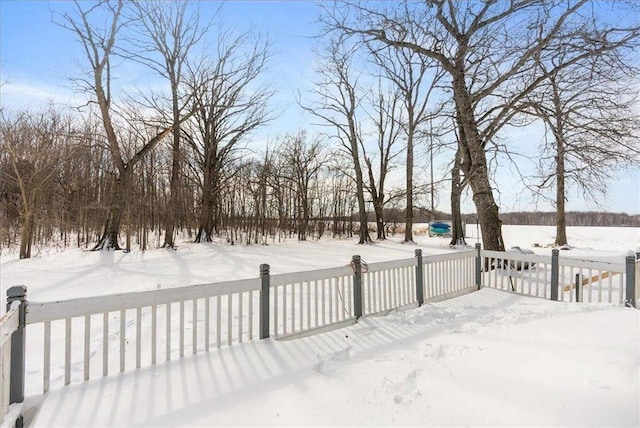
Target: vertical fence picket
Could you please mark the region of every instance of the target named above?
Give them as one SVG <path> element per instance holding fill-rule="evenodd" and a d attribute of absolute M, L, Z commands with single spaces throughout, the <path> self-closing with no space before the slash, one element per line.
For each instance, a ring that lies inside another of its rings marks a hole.
<path fill-rule="evenodd" d="M 44 324 L 44 350 L 43 373 L 43 393 L 45 393 L 49 390 L 50 384 L 51 360 L 51 322 L 47 320 Z"/>
<path fill-rule="evenodd" d="M 274 336 L 277 337 L 280 335 L 279 316 L 279 294 L 278 290 L 281 288 L 278 286 L 272 288 L 274 299 L 273 297 L 274 307 L 274 321 L 273 326 Z"/>
<path fill-rule="evenodd" d="M 156 365 L 157 357 L 157 305 L 153 305 L 151 308 L 151 363 Z"/>
<path fill-rule="evenodd" d="M 295 323 L 295 317 L 296 311 L 295 304 L 296 306 L 295 292 L 295 288 L 296 290 L 295 284 L 292 284 L 291 287 L 291 334 L 296 332 Z"/>
<path fill-rule="evenodd" d="M 125 372 L 125 356 L 126 334 L 126 311 L 121 309 L 120 314 L 120 356 L 119 360 L 120 360 L 119 368 L 120 372 Z"/>
<path fill-rule="evenodd" d="M 311 313 L 312 315 L 311 304 L 311 297 L 312 281 L 306 282 L 307 285 L 306 290 L 306 311 L 307 329 L 310 329 L 312 325 L 311 320 L 312 322 Z M 318 303 L 317 297 L 315 300 L 316 315 L 315 319 L 317 320 Z M 303 330 L 303 324 L 301 318 L 301 327 Z M 301 283 L 301 287 L 304 287 L 305 283 Z"/>
<path fill-rule="evenodd" d="M 226 324 L 227 330 L 227 345 L 231 345 L 232 343 L 232 337 L 233 333 L 232 320 L 233 315 L 232 311 L 233 305 L 233 296 L 230 292 L 230 294 L 228 294 L 227 303 L 227 326 Z"/>
<path fill-rule="evenodd" d="M 298 321 L 299 319 L 299 323 L 298 327 L 300 332 L 303 331 L 304 309 L 303 304 L 304 306 L 304 284 L 303 282 L 299 282 L 299 316 Z"/>
<path fill-rule="evenodd" d="M 311 288 L 313 288 L 313 303 L 309 301 L 309 320 L 313 319 L 313 324 L 310 320 L 309 325 L 310 329 L 312 325 L 315 327 L 321 326 L 320 319 L 325 319 L 325 302 L 326 300 L 323 289 L 321 293 L 319 289 L 318 281 L 312 281 L 314 287 L 311 287 L 311 282 L 309 285 L 309 296 L 311 296 Z M 311 307 L 313 307 L 313 317 L 311 317 Z M 321 324 L 324 325 L 324 322 Z"/>
<path fill-rule="evenodd" d="M 320 294 L 322 297 L 322 311 L 321 324 L 317 320 L 316 325 L 322 325 L 323 326 L 327 324 L 327 305 L 329 310 L 329 320 L 331 320 L 331 312 L 332 308 L 331 297 L 331 288 L 329 288 L 327 297 L 327 290 L 325 279 L 319 279 L 320 285 L 318 285 L 318 280 L 315 281 L 316 287 L 320 286 Z M 328 305 L 327 302 L 327 298 L 328 296 Z"/>
<path fill-rule="evenodd" d="M 109 368 L 108 367 L 108 357 L 109 351 L 108 353 L 109 343 L 109 315 L 106 311 L 103 315 L 103 376 L 107 376 Z"/>
<path fill-rule="evenodd" d="M 253 291 L 249 291 L 248 294 L 248 334 L 247 332 L 249 341 L 253 340 L 253 297 L 254 299 Z"/>
<path fill-rule="evenodd" d="M 197 335 L 198 329 L 198 300 L 193 298 L 192 303 L 192 354 L 196 354 L 198 350 L 198 333 Z"/>
<path fill-rule="evenodd" d="M 72 332 L 71 319 L 66 317 L 65 322 L 65 347 L 64 360 L 65 358 L 64 367 L 64 384 L 66 385 L 70 384 L 71 355 L 71 338 Z"/>
<path fill-rule="evenodd" d="M 221 327 L 222 321 L 221 297 L 220 295 L 219 295 L 217 296 L 216 297 L 216 347 L 219 348 L 221 347 L 221 343 L 222 339 L 221 340 L 222 331 Z"/>
<path fill-rule="evenodd" d="M 283 335 L 287 334 L 287 287 L 286 283 L 283 287 L 283 318 L 282 322 L 283 326 Z"/>
<path fill-rule="evenodd" d="M 84 357 L 83 359 L 84 363 L 83 378 L 86 382 L 90 377 L 90 339 L 91 319 L 91 315 L 85 315 L 84 320 Z"/>
<path fill-rule="evenodd" d="M 136 368 L 141 368 L 141 350 L 142 334 L 141 336 L 142 328 L 142 308 L 138 307 L 136 310 Z"/>
<path fill-rule="evenodd" d="M 210 301 L 210 297 L 206 297 L 204 300 L 204 349 L 207 353 L 210 349 L 210 314 L 211 308 Z"/>
<path fill-rule="evenodd" d="M 166 329 L 165 336 L 166 334 L 165 351 L 165 357 L 166 361 L 170 361 L 171 349 L 171 303 L 166 303 Z"/>
<path fill-rule="evenodd" d="M 322 309 L 322 325 L 327 325 L 324 315 L 325 311 L 324 305 L 325 297 L 325 293 L 328 293 L 329 301 L 329 323 L 333 322 L 334 318 L 333 314 L 334 310 L 333 308 L 335 301 L 336 312 L 338 307 L 338 300 L 335 294 L 333 299 L 331 296 L 331 282 L 330 280 L 328 289 L 323 279 L 322 282 L 322 296 L 323 296 L 322 300 L 323 304 Z"/>
<path fill-rule="evenodd" d="M 237 294 L 238 298 L 238 343 L 242 343 L 243 341 L 243 325 L 244 321 L 243 316 L 243 293 L 239 293 Z"/>
<path fill-rule="evenodd" d="M 184 357 L 185 339 L 185 302 L 180 300 L 179 305 L 179 356 L 180 358 Z"/>

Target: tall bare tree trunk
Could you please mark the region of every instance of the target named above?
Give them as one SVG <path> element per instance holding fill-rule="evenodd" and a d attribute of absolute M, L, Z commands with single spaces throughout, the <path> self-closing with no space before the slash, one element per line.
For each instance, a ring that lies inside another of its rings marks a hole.
<path fill-rule="evenodd" d="M 465 238 L 465 232 L 462 227 L 461 204 L 461 198 L 464 187 L 461 182 L 460 173 L 460 151 L 459 149 L 455 157 L 454 164 L 451 171 L 452 182 L 451 183 L 451 202 L 452 224 L 452 238 L 450 244 L 451 246 L 458 245 L 462 245 L 466 243 Z"/>
<path fill-rule="evenodd" d="M 414 130 L 410 129 L 407 134 L 407 144 L 406 167 L 406 194 L 407 192 L 406 200 L 405 223 L 405 233 L 404 242 L 410 243 L 414 242 L 413 237 L 413 180 L 414 154 Z"/>
<path fill-rule="evenodd" d="M 464 61 L 459 57 L 460 62 L 453 74 L 453 89 L 457 112 L 456 118 L 462 133 L 458 143 L 463 159 L 461 166 L 467 181 L 473 192 L 473 200 L 478 214 L 478 218 L 482 228 L 483 247 L 488 250 L 501 251 L 505 250 L 501 228 L 502 223 L 499 217 L 499 209 L 493 196 L 493 191 L 490 183 L 485 150 L 479 135 L 478 127 L 476 122 L 470 93 L 466 85 L 464 73 Z"/>

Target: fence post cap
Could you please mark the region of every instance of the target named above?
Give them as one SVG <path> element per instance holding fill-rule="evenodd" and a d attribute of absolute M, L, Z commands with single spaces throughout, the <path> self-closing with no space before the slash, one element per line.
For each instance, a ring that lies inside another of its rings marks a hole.
<path fill-rule="evenodd" d="M 479 249 L 477 250 L 481 249 L 481 245 L 480 243 L 476 243 L 475 245 L 475 249 Z"/>
<path fill-rule="evenodd" d="M 268 264 L 261 264 L 260 267 L 260 272 L 263 273 L 269 273 L 270 267 L 270 265 Z"/>
<path fill-rule="evenodd" d="M 556 248 L 552 249 L 552 255 L 555 256 L 559 256 L 559 254 L 560 250 Z"/>
<path fill-rule="evenodd" d="M 20 286 L 16 286 L 10 287 L 7 291 L 7 298 L 15 300 L 26 296 L 27 288 L 27 287 L 23 285 L 18 285 Z"/>
<path fill-rule="evenodd" d="M 352 259 L 355 263 L 357 261 L 358 263 L 361 259 L 361 256 L 359 255 L 354 255 L 353 254 Z"/>
<path fill-rule="evenodd" d="M 422 256 L 422 249 L 415 249 L 415 256 Z"/>

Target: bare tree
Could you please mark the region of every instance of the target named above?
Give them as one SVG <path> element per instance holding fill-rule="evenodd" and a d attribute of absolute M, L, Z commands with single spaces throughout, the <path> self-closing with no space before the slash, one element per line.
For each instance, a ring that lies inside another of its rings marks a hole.
<path fill-rule="evenodd" d="M 13 120 L 2 116 L 0 124 L 0 151 L 5 161 L 0 166 L 0 173 L 5 193 L 12 187 L 17 200 L 16 205 L 21 221 L 20 258 L 30 258 L 36 230 L 36 217 L 48 202 L 48 212 L 54 212 L 52 197 L 57 192 L 55 182 L 61 171 L 66 157 L 73 154 L 71 120 L 62 116 L 50 107 L 40 113 L 24 112 L 17 114 Z"/>
<path fill-rule="evenodd" d="M 435 0 L 418 4 L 407 1 L 372 5 L 362 2 L 348 4 L 334 3 L 334 7 L 327 6 L 325 21 L 328 31 L 337 31 L 345 37 L 357 36 L 369 43 L 375 42 L 401 49 L 408 49 L 438 62 L 450 80 L 452 95 L 458 114 L 456 116 L 465 138 L 459 140 L 462 157 L 461 168 L 471 188 L 482 229 L 484 247 L 493 250 L 504 250 L 498 207 L 493 196 L 486 153 L 491 147 L 497 134 L 519 112 L 513 107 L 536 88 L 545 77 L 535 65 L 535 59 L 543 48 L 574 34 L 584 49 L 557 67 L 563 68 L 596 52 L 610 49 L 624 39 L 633 35 L 638 30 L 631 28 L 606 29 L 594 19 L 590 21 L 592 31 L 584 33 L 584 28 L 576 28 L 569 25 L 574 17 L 577 21 L 585 19 L 577 14 L 588 4 L 588 0 L 564 1 L 525 0 L 474 2 L 462 2 L 455 0 Z"/>
<path fill-rule="evenodd" d="M 638 70 L 630 61 L 638 48 L 638 40 L 619 49 L 588 58 L 570 67 L 558 70 L 557 64 L 562 63 L 572 45 L 564 44 L 557 46 L 548 62 L 540 61 L 540 67 L 548 73 L 545 81 L 528 97 L 529 113 L 540 119 L 548 131 L 548 138 L 545 138 L 539 163 L 540 174 L 536 187 L 539 192 L 555 185 L 556 227 L 555 246 L 567 245 L 565 204 L 568 185 L 576 185 L 586 197 L 597 198 L 606 192 L 606 181 L 619 167 L 640 162 L 640 122 L 634 109 L 639 104 L 634 86 L 638 84 Z"/>
<path fill-rule="evenodd" d="M 357 78 L 353 75 L 351 64 L 353 49 L 349 50 L 335 41 L 329 40 L 325 54 L 327 54 L 320 60 L 324 63 L 318 71 L 319 80 L 311 94 L 319 99 L 314 107 L 303 106 L 304 109 L 322 120 L 324 125 L 334 128 L 335 132 L 332 136 L 337 139 L 352 161 L 358 206 L 359 232 L 359 244 L 368 244 L 372 242 L 369 234 L 364 189 L 363 173 L 361 165 L 359 124 L 357 116 L 357 110 L 361 97 L 357 94 L 358 88 Z"/>
<path fill-rule="evenodd" d="M 83 9 L 84 3 L 74 1 L 77 15 L 63 14 L 63 27 L 73 32 L 78 38 L 90 66 L 90 74 L 88 79 L 81 78 L 76 80 L 86 92 L 91 92 L 95 99 L 91 100 L 98 105 L 101 120 L 105 131 L 108 148 L 117 173 L 113 189 L 112 199 L 102 235 L 93 250 L 114 250 L 121 249 L 118 240 L 122 218 L 126 205 L 126 197 L 131 185 L 134 166 L 162 140 L 173 132 L 173 125 L 160 130 L 141 144 L 128 158 L 124 156 L 120 139 L 116 130 L 114 118 L 114 101 L 111 89 L 111 63 L 115 48 L 117 35 L 126 23 L 123 18 L 123 0 L 114 1 L 105 0 L 92 4 L 87 10 Z M 93 17 L 97 23 L 102 19 L 106 27 L 102 28 L 91 21 Z M 182 117 L 182 121 L 186 120 L 193 112 Z"/>
<path fill-rule="evenodd" d="M 401 97 L 397 90 L 384 90 L 380 80 L 377 93 L 372 94 L 371 106 L 373 111 L 369 115 L 375 129 L 377 165 L 375 167 L 370 154 L 367 152 L 366 145 L 361 141 L 361 145 L 365 163 L 367 169 L 368 183 L 366 187 L 371 196 L 375 214 L 376 222 L 377 240 L 386 240 L 384 217 L 384 209 L 389 195 L 386 193 L 387 177 L 392 167 L 392 161 L 401 153 L 397 148 L 402 127 L 401 111 L 398 105 Z M 377 171 L 377 180 L 375 176 Z"/>
<path fill-rule="evenodd" d="M 427 123 L 429 119 L 433 117 L 436 109 L 428 110 L 431 95 L 442 75 L 437 62 L 426 56 L 421 55 L 410 49 L 398 49 L 387 46 L 380 48 L 379 43 L 374 42 L 367 45 L 378 67 L 383 71 L 384 76 L 396 85 L 400 99 L 405 111 L 404 120 L 401 124 L 406 136 L 406 194 L 405 233 L 404 242 L 413 242 L 414 184 L 414 149 L 420 134 L 419 129 Z"/>
<path fill-rule="evenodd" d="M 265 85 L 259 85 L 257 81 L 264 71 L 270 56 L 270 43 L 268 39 L 259 37 L 254 38 L 249 32 L 236 35 L 229 31 L 220 33 L 215 56 L 206 59 L 189 70 L 189 89 L 193 96 L 193 108 L 196 113 L 195 122 L 186 133 L 186 138 L 193 152 L 193 167 L 199 171 L 201 181 L 200 186 L 202 198 L 200 209 L 199 229 L 196 238 L 196 242 L 210 242 L 220 215 L 220 193 L 227 176 L 234 172 L 226 166 L 233 158 L 235 152 L 253 131 L 271 121 L 274 114 L 267 104 L 274 92 Z"/>
<path fill-rule="evenodd" d="M 75 33 L 80 42 L 90 66 L 91 72 L 89 79 L 78 79 L 86 91 L 92 91 L 99 109 L 112 161 L 117 169 L 118 176 L 114 185 L 111 205 L 102 236 L 93 250 L 120 249 L 118 238 L 122 216 L 126 202 L 125 196 L 129 187 L 132 175 L 132 167 L 163 138 L 171 133 L 172 128 L 167 128 L 163 130 L 139 149 L 131 159 L 125 161 L 117 133 L 114 126 L 113 113 L 113 100 L 111 90 L 111 60 L 115 45 L 117 35 L 123 26 L 122 17 L 123 2 L 120 0 L 115 2 L 107 1 L 100 1 L 85 10 L 80 2 L 75 1 L 77 16 L 64 13 L 63 18 L 66 23 L 60 24 L 65 28 Z M 94 14 L 105 13 L 105 28 L 100 28 L 90 22 Z"/>
<path fill-rule="evenodd" d="M 180 89 L 184 82 L 185 69 L 191 52 L 210 28 L 210 23 L 201 23 L 200 2 L 162 1 L 153 1 L 141 1 L 132 3 L 133 15 L 132 19 L 135 24 L 131 26 L 136 35 L 131 41 L 137 49 L 128 56 L 144 63 L 168 81 L 170 91 L 169 100 L 170 122 L 173 128 L 172 141 L 170 187 L 170 200 L 165 213 L 165 233 L 163 247 L 174 248 L 174 233 L 176 222 L 176 211 L 179 201 L 181 154 L 181 137 L 180 126 L 186 105 L 185 96 Z M 162 116 L 166 106 L 158 105 L 155 96 L 152 103 Z"/>
<path fill-rule="evenodd" d="M 305 131 L 300 131 L 295 135 L 286 135 L 279 145 L 278 150 L 278 156 L 281 160 L 281 168 L 277 174 L 284 176 L 285 180 L 289 182 L 295 195 L 296 205 L 295 216 L 297 220 L 297 233 L 299 241 L 306 241 L 310 230 L 310 223 L 312 212 L 311 189 L 312 181 L 317 179 L 318 173 L 323 166 L 322 149 L 319 139 L 309 141 Z"/>

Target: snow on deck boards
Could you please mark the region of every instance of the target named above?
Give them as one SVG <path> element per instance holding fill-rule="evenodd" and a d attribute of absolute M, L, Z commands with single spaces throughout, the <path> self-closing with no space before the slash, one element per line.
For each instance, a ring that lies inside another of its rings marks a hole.
<path fill-rule="evenodd" d="M 478 292 L 404 312 L 395 312 L 386 316 L 364 318 L 354 326 L 290 341 L 265 340 L 245 343 L 121 374 L 49 391 L 36 414 L 26 416 L 30 426 L 200 426 L 229 425 L 581 425 L 636 426 L 640 424 L 640 310 L 602 305 L 557 303 L 485 288 Z"/>

